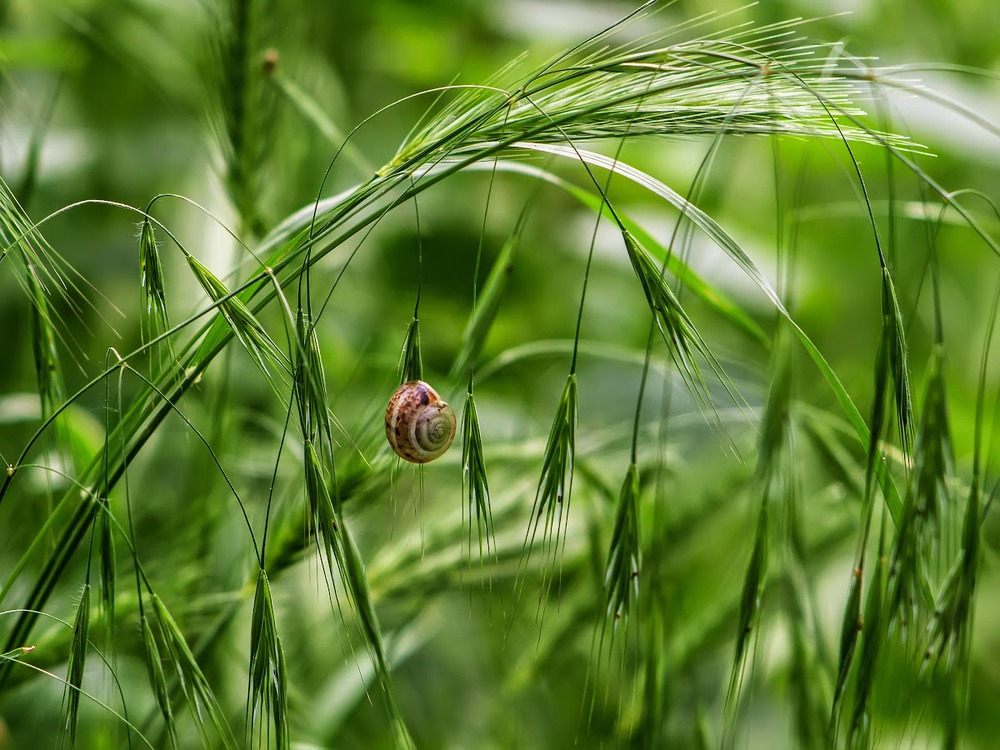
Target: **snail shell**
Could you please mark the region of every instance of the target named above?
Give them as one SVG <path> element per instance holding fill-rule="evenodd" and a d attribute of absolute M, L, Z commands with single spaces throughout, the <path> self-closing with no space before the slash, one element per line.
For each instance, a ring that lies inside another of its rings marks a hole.
<path fill-rule="evenodd" d="M 451 407 L 443 401 L 430 385 L 422 381 L 410 381 L 405 383 L 393 394 L 386 409 L 385 420 L 386 436 L 394 451 L 405 460 L 420 464 L 429 462 L 443 455 L 452 444 L 456 431 L 456 416 Z"/>

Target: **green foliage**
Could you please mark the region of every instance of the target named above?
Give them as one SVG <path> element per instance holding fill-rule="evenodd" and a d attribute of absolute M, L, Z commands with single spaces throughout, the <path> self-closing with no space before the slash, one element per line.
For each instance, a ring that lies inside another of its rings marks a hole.
<path fill-rule="evenodd" d="M 67 669 L 67 676 L 61 713 L 64 718 L 64 723 L 60 728 L 60 746 L 71 747 L 76 746 L 80 696 L 89 643 L 90 605 L 90 586 L 88 582 L 85 586 L 81 595 L 73 628 L 73 638 L 69 654 Z"/>
<path fill-rule="evenodd" d="M 982 63 L 992 25 L 925 90 L 912 68 L 889 68 L 813 39 L 848 39 L 858 29 L 839 16 L 803 26 L 796 3 L 702 14 L 704 3 L 625 5 L 611 26 L 580 1 L 589 31 L 539 40 L 565 26 L 523 16 L 552 2 L 506 8 L 449 0 L 340 4 L 247 0 L 167 4 L 144 1 L 3 7 L 5 158 L 0 177 L 0 316 L 6 324 L 0 395 L 0 744 L 75 747 L 768 747 L 991 746 L 997 734 L 995 632 L 996 362 L 998 205 L 985 190 L 999 129 L 949 90 L 961 79 L 995 99 L 995 81 L 961 66 Z M 462 407 L 460 445 L 429 465 L 400 464 L 383 439 L 384 405 L 398 383 L 419 378 Z M 951 133 L 926 129 L 930 105 L 947 108 Z M 887 28 L 885 57 L 913 56 Z M 989 142 L 960 130 L 980 125 Z"/>

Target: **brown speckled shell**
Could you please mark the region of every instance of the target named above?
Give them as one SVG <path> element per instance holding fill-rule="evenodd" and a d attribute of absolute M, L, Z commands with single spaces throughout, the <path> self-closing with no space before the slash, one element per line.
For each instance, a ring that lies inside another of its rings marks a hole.
<path fill-rule="evenodd" d="M 395 452 L 406 461 L 421 464 L 434 460 L 445 453 L 453 441 L 456 431 L 456 417 L 450 406 L 444 402 L 430 385 L 422 381 L 410 381 L 403 384 L 391 397 L 385 413 L 385 428 L 388 441 Z"/>

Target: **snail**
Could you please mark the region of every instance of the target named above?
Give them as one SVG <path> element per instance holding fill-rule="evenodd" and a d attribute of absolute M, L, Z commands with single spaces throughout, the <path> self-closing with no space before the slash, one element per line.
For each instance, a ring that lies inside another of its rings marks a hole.
<path fill-rule="evenodd" d="M 429 462 L 443 455 L 451 445 L 456 432 L 456 416 L 451 407 L 443 401 L 430 385 L 422 381 L 407 381 L 395 392 L 388 403 L 385 416 L 385 426 L 387 439 L 395 452 L 406 461 L 420 464 Z"/>

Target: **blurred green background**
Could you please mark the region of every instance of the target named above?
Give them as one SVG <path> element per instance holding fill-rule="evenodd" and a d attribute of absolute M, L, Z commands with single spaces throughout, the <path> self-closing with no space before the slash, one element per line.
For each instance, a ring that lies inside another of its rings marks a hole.
<path fill-rule="evenodd" d="M 628 670 L 601 676 L 602 694 L 586 731 L 584 688 L 592 667 L 589 597 L 599 586 L 613 503 L 626 461 L 639 370 L 635 364 L 585 356 L 581 372 L 580 454 L 586 459 L 558 602 L 536 618 L 537 581 L 517 601 L 510 580 L 517 560 L 500 562 L 482 585 L 475 548 L 461 525 L 461 458 L 454 451 L 420 475 L 377 471 L 353 495 L 349 510 L 386 635 L 404 714 L 420 747 L 695 746 L 702 726 L 716 740 L 736 619 L 721 603 L 737 599 L 748 559 L 756 500 L 745 489 L 754 468 L 705 423 L 689 399 L 677 389 L 672 400 L 669 436 L 664 441 L 664 594 L 673 602 L 665 662 L 677 673 L 664 700 L 670 719 L 658 741 L 634 733 L 643 700 L 629 687 Z M 0 173 L 35 221 L 81 200 L 107 200 L 142 209 L 160 193 L 191 200 L 162 200 L 153 213 L 219 276 L 234 281 L 251 261 L 223 227 L 249 244 L 322 193 L 332 195 L 366 179 L 392 156 L 434 97 L 407 100 L 356 133 L 356 151 L 323 177 L 336 147 L 287 95 L 274 94 L 271 145 L 260 162 L 258 226 L 246 226 L 223 187 L 223 160 L 213 133 L 212 60 L 204 42 L 214 24 L 204 3 L 155 0 L 25 1 L 0 3 Z M 503 306 L 480 363 L 517 346 L 572 337 L 594 215 L 568 195 L 518 176 L 459 173 L 389 215 L 362 244 L 330 298 L 318 330 L 345 452 L 372 457 L 381 448 L 381 408 L 397 382 L 400 349 L 417 289 L 415 249 L 422 248 L 424 367 L 457 406 L 466 384 L 447 377 L 470 311 L 476 250 L 484 226 L 484 268 L 490 268 L 526 203 L 530 206 Z M 523 52 L 525 72 L 625 15 L 636 2 L 292 0 L 262 3 L 261 53 L 278 53 L 275 75 L 308 96 L 343 134 L 379 108 L 425 88 L 483 81 Z M 693 33 L 822 16 L 796 30 L 873 64 L 914 66 L 898 79 L 922 80 L 938 94 L 968 107 L 983 124 L 925 97 L 893 92 L 888 127 L 926 146 L 919 164 L 944 188 L 1000 193 L 1000 4 L 988 0 L 885 2 L 672 2 L 628 32 L 653 33 L 715 13 Z M 817 142 L 736 137 L 723 143 L 697 203 L 751 251 L 759 267 L 774 280 L 779 220 L 796 225 L 795 315 L 835 369 L 864 415 L 871 409 L 872 368 L 879 335 L 879 276 L 867 221 L 843 153 Z M 129 472 L 138 536 L 162 596 L 193 642 L 213 628 L 221 602 L 245 600 L 250 557 L 239 509 L 195 438 L 180 420 L 169 419 Z M 273 585 L 280 632 L 289 667 L 292 738 L 302 747 L 386 747 L 392 745 L 376 686 L 356 634 L 347 636 L 308 553 L 289 565 Z M 60 346 L 68 394 L 102 371 L 109 348 L 127 353 L 140 345 L 138 215 L 109 205 L 78 206 L 52 218 L 41 228 L 91 305 L 63 310 Z M 476 384 L 500 534 L 521 540 L 541 455 L 569 358 L 553 350 L 510 366 Z M 239 351 L 215 364 L 183 402 L 260 523 L 287 409 Z M 972 461 L 977 382 L 998 260 L 963 226 L 946 224 L 937 236 L 956 472 L 967 479 Z M 801 489 L 826 652 L 834 653 L 857 530 L 855 485 L 863 452 L 855 444 L 839 477 L 830 458 L 805 449 Z M 0 263 L 0 457 L 12 462 L 38 423 L 28 301 L 17 275 Z M 594 275 L 583 314 L 583 339 L 642 355 L 649 315 L 619 240 L 606 225 L 597 235 Z M 991 747 L 1000 719 L 991 704 L 1000 690 L 996 550 L 1000 529 L 988 516 L 983 569 L 978 586 L 968 747 Z M 899 218 L 892 252 L 908 332 L 916 397 L 934 339 L 927 269 L 928 222 Z M 742 747 L 790 746 L 787 645 L 778 622 L 762 637 L 759 681 L 747 711 Z M 8 748 L 54 746 L 62 685 L 21 672 L 0 698 Z M 6 579 L 66 485 L 58 476 L 40 471 L 0 508 L 0 572 Z M 688 304 L 702 331 L 753 409 L 763 403 L 768 387 L 768 353 L 692 299 Z M 685 194 L 710 144 L 710 138 L 626 143 L 621 157 Z M 213 642 L 202 665 L 238 727 L 246 690 L 246 615 Z M 774 310 L 716 249 L 695 237 L 691 263 L 771 333 Z M 907 716 L 907 688 L 879 695 L 886 746 L 937 746 L 934 721 Z M 141 727 L 154 706 L 126 608 L 116 672 L 130 703 L 129 717 Z M 167 301 L 175 322 L 205 307 L 205 296 L 173 246 L 163 245 Z M 97 450 L 109 409 L 103 387 L 90 388 L 71 415 L 83 449 Z M 668 237 L 676 217 L 627 184 L 612 183 L 611 196 L 630 215 Z M 838 412 L 828 387 L 801 357 L 797 399 L 822 414 Z M 105 712 L 85 701 L 80 747 L 120 747 Z M 44 622 L 37 629 L 40 666 L 64 674 L 66 629 Z M 856 147 L 876 208 L 889 198 L 884 154 L 874 147 Z M 85 556 L 80 554 L 45 610 L 71 622 Z M 746 460 L 757 428 L 718 393 L 732 442 Z M 919 184 L 898 166 L 893 187 L 899 201 L 926 198 Z M 343 257 L 329 257 L 312 282 L 325 294 L 342 269 Z M 292 481 L 278 492 L 278 516 L 292 519 L 299 490 Z M 643 429 L 657 433 L 662 384 L 652 387 Z M 117 690 L 95 665 L 88 685 L 113 703 Z M 1000 219 L 970 200 L 995 237 Z M 280 341 L 281 317 L 275 309 L 262 317 Z M 3 604 L 14 609 L 27 582 L 21 579 Z M 996 362 L 990 364 L 990 404 L 996 399 Z M 1000 468 L 995 451 L 987 455 L 987 476 Z M 280 468 L 290 478 L 297 470 L 289 459 Z"/>

